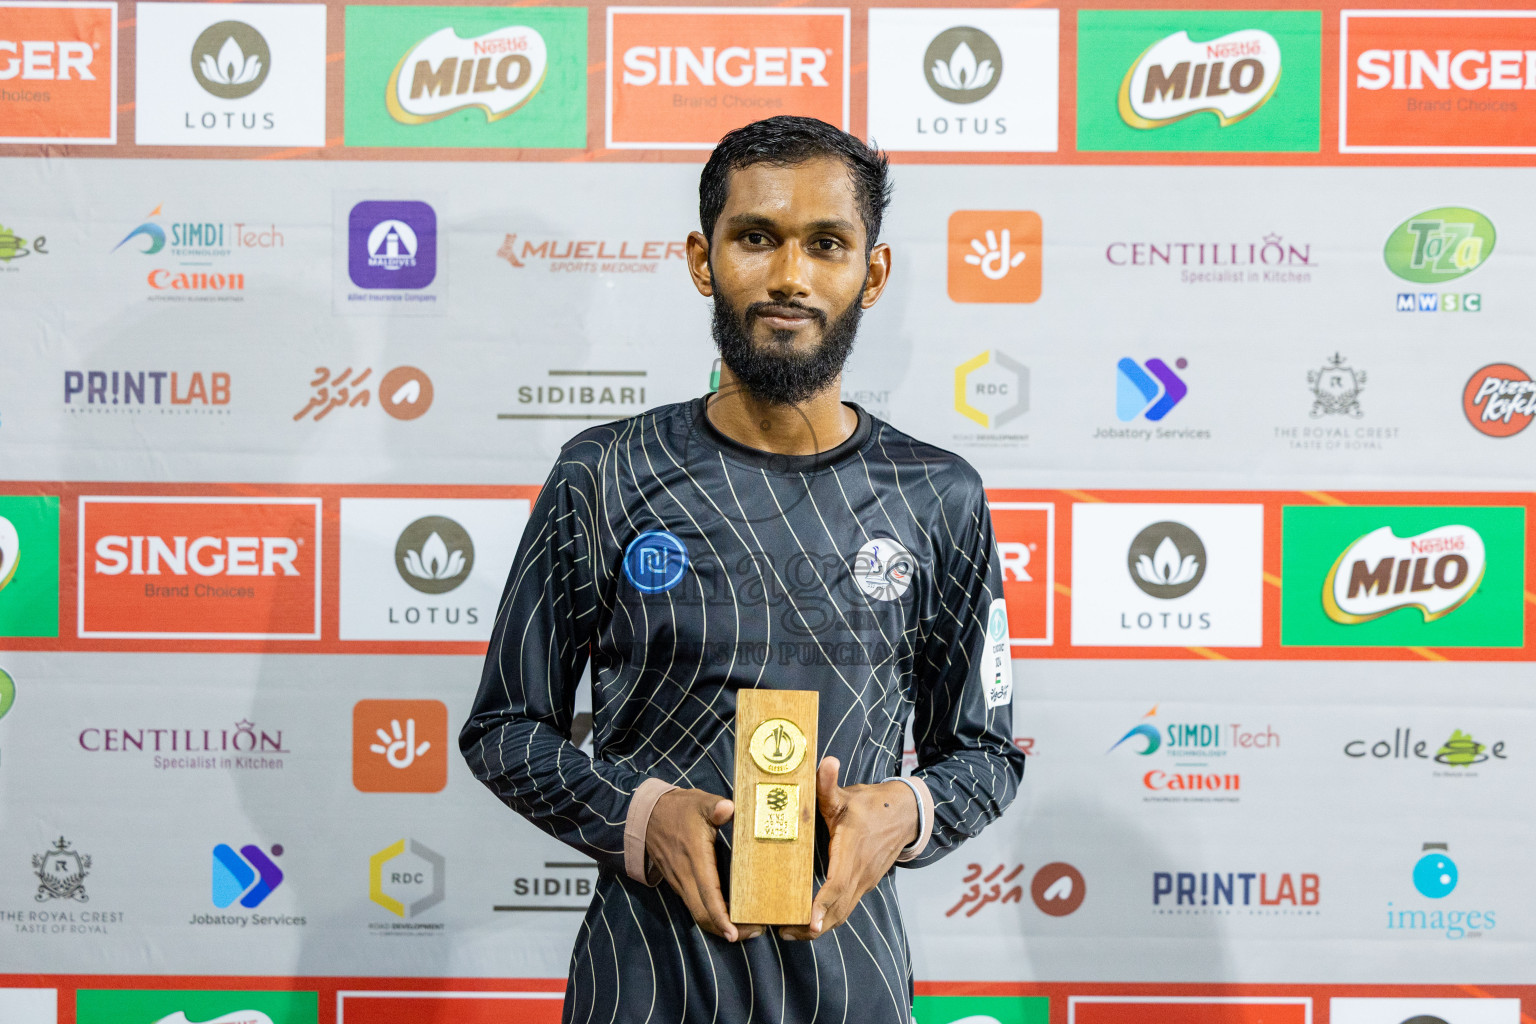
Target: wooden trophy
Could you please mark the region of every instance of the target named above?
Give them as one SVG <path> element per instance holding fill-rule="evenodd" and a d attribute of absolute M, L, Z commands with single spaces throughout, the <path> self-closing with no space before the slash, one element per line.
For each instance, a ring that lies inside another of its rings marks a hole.
<path fill-rule="evenodd" d="M 734 796 L 735 808 L 730 893 L 730 919 L 739 924 L 809 925 L 812 906 L 814 829 L 817 799 L 815 778 L 819 695 L 816 691 L 744 689 L 737 692 L 735 779 Z"/>

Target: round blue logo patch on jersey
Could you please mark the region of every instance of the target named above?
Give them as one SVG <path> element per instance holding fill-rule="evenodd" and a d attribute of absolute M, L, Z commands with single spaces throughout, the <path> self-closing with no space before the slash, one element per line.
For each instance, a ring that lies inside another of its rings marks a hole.
<path fill-rule="evenodd" d="M 683 543 L 676 535 L 664 530 L 655 530 L 642 533 L 631 541 L 625 552 L 622 565 L 625 576 L 638 591 L 649 594 L 669 591 L 680 582 L 688 566 L 688 553 Z"/>

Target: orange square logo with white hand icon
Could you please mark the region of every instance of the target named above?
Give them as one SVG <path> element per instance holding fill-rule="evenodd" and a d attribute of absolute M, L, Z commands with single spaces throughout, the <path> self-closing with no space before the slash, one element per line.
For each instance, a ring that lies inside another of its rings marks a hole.
<path fill-rule="evenodd" d="M 361 700 L 353 708 L 353 781 L 356 789 L 363 792 L 439 792 L 446 786 L 448 758 L 448 719 L 446 706 L 438 700 Z"/>
<path fill-rule="evenodd" d="M 1040 297 L 1042 286 L 1042 247 L 1043 228 L 1040 216 L 1032 211 L 957 211 L 949 218 L 948 239 L 948 294 L 953 301 L 963 303 L 1032 303 Z"/>

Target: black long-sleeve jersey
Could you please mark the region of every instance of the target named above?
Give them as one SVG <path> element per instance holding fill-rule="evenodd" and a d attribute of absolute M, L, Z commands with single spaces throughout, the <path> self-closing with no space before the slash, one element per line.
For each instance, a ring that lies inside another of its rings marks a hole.
<path fill-rule="evenodd" d="M 701 398 L 587 430 L 568 443 L 535 503 L 502 599 L 474 709 L 459 741 L 473 771 L 500 799 L 541 828 L 597 861 L 600 876 L 573 953 L 564 1011 L 567 1022 L 910 1022 L 912 966 L 891 872 L 867 894 L 844 924 L 815 942 L 783 941 L 774 930 L 735 946 L 702 932 L 669 885 L 648 885 L 625 857 L 625 829 L 635 791 L 649 778 L 730 796 L 734 777 L 736 692 L 749 686 L 819 691 L 818 757 L 837 756 L 843 786 L 899 775 L 906 722 L 911 715 L 920 777 L 933 797 L 931 838 L 909 867 L 937 860 L 999 816 L 1015 796 L 1025 760 L 1012 741 L 1012 674 L 999 565 L 981 478 L 962 458 L 917 441 L 858 408 L 858 427 L 845 443 L 816 456 L 787 457 L 743 447 L 714 429 Z M 594 756 L 570 743 L 575 689 L 591 660 Z M 814 871 L 818 886 L 826 875 L 827 834 L 818 817 Z M 728 894 L 730 827 L 716 841 Z"/>

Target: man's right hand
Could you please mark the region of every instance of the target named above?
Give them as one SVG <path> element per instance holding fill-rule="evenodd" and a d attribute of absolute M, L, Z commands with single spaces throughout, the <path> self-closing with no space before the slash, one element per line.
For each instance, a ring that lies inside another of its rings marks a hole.
<path fill-rule="evenodd" d="M 718 829 L 730 822 L 734 812 L 732 800 L 698 790 L 680 788 L 667 792 L 657 801 L 647 824 L 645 843 L 648 856 L 660 870 L 664 879 L 683 900 L 701 930 L 733 942 L 755 937 L 764 930 L 758 925 L 743 926 L 740 930 L 730 921 L 720 884 L 714 844 Z"/>

